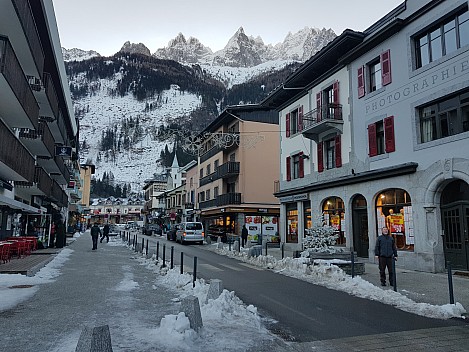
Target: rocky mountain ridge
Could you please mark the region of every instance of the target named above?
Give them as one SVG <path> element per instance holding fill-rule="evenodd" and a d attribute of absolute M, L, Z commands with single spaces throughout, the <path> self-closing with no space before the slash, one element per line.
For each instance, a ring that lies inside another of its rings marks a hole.
<path fill-rule="evenodd" d="M 332 29 L 322 29 L 306 27 L 295 33 L 288 32 L 283 42 L 273 45 L 264 43 L 261 37 L 248 36 L 242 27 L 240 27 L 222 50 L 214 52 L 208 47 L 202 44 L 197 38 L 191 37 L 187 38 L 181 33 L 171 40 L 166 47 L 158 49 L 152 55 L 148 48 L 142 43 L 131 43 L 127 40 L 119 51 L 132 54 L 136 53 L 149 56 L 151 55 L 157 58 L 171 60 L 185 64 L 201 64 L 217 66 L 240 67 L 253 67 L 270 61 L 281 60 L 290 60 L 304 62 L 317 52 L 337 36 Z M 86 57 L 99 56 L 98 52 L 63 48 L 64 61 L 82 60 Z"/>

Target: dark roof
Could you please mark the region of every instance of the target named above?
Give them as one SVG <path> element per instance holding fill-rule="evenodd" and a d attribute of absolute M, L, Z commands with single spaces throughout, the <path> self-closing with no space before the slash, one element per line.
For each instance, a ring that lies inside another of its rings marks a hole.
<path fill-rule="evenodd" d="M 343 67 L 344 63 L 339 64 L 339 59 L 359 44 L 361 43 L 365 36 L 363 33 L 354 31 L 347 28 L 341 35 L 337 37 L 317 53 L 308 60 L 291 75 L 287 78 L 285 82 L 270 93 L 260 104 L 273 109 L 279 109 L 294 97 L 307 94 L 307 90 L 324 77 L 335 69 Z"/>
<path fill-rule="evenodd" d="M 211 132 L 215 131 L 220 127 L 228 124 L 235 119 L 239 119 L 245 121 L 265 122 L 268 123 L 265 118 L 265 114 L 269 114 L 273 111 L 270 107 L 264 106 L 257 104 L 247 104 L 245 105 L 239 105 L 227 106 L 220 114 L 220 115 L 207 126 L 202 133 L 205 132 Z M 255 112 L 259 113 L 266 113 L 264 114 L 251 114 Z M 271 117 L 275 120 L 275 116 Z M 278 125 L 278 117 L 276 120 Z"/>

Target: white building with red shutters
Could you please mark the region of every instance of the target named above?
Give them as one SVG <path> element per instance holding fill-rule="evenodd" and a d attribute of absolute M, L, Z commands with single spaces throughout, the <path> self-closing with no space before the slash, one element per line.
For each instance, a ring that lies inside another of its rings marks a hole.
<path fill-rule="evenodd" d="M 396 241 L 399 257 L 398 266 L 432 272 L 442 272 L 449 261 L 453 268 L 469 270 L 469 20 L 468 1 L 413 0 L 404 2 L 362 33 L 346 31 L 289 77 L 283 86 L 270 94 L 262 103 L 279 111 L 281 124 L 281 178 L 277 195 L 281 201 L 281 239 L 292 247 L 300 249 L 305 228 L 309 226 L 309 216 L 322 213 L 329 224 L 335 227 L 340 235 L 339 244 L 372 261 L 376 239 L 382 227 L 388 227 Z M 292 134 L 295 106 L 302 106 L 304 112 L 300 130 Z M 334 93 L 334 84 L 339 81 L 338 101 Z M 348 40 L 352 45 L 346 51 L 340 46 Z M 310 128 L 306 120 L 312 116 Z"/>

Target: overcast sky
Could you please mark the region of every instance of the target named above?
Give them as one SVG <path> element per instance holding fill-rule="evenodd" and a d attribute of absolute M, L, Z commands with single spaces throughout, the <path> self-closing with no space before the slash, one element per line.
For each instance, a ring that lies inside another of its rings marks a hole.
<path fill-rule="evenodd" d="M 265 44 L 276 44 L 283 41 L 288 32 L 294 33 L 305 27 L 332 28 L 338 36 L 346 28 L 362 31 L 400 4 L 403 0 L 237 0 L 230 1 L 216 0 L 53 0 L 62 46 L 68 49 L 77 47 L 86 50 L 94 50 L 105 56 L 112 55 L 119 51 L 125 41 L 145 44 L 152 53 L 163 47 L 181 31 L 187 39 L 190 35 L 200 40 L 202 44 L 209 47 L 214 51 L 222 49 L 240 26 L 248 36 L 261 37 Z"/>

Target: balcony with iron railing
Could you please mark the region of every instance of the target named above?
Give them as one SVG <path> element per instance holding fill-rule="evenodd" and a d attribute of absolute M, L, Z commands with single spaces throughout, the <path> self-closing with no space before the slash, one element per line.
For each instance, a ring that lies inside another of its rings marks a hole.
<path fill-rule="evenodd" d="M 189 210 L 190 209 L 194 209 L 194 203 L 185 203 L 184 206 L 184 208 Z"/>
<path fill-rule="evenodd" d="M 9 128 L 5 125 L 0 118 L 0 163 L 7 167 L 1 168 L 0 173 L 5 180 L 12 181 L 28 181 L 32 182 L 34 180 L 35 162 L 34 158 L 23 144 L 18 139 Z"/>
<path fill-rule="evenodd" d="M 227 193 L 225 194 L 219 195 L 215 198 L 207 201 L 201 202 L 199 203 L 199 207 L 200 209 L 204 209 L 212 207 L 217 207 L 231 205 L 237 205 L 241 204 L 241 193 Z"/>
<path fill-rule="evenodd" d="M 307 138 L 314 140 L 315 142 L 319 142 L 319 135 L 326 132 L 342 133 L 344 123 L 342 113 L 342 104 L 327 104 L 324 106 L 310 111 L 303 116 L 303 121 L 302 134 Z"/>
<path fill-rule="evenodd" d="M 206 185 L 216 180 L 217 178 L 217 173 L 215 172 L 211 173 L 211 174 L 201 178 L 199 182 L 199 185 L 202 186 Z"/>
<path fill-rule="evenodd" d="M 0 113 L 5 122 L 11 127 L 37 129 L 38 125 L 39 111 L 39 107 L 27 79 L 19 62 L 8 38 L 0 36 Z"/>
<path fill-rule="evenodd" d="M 234 176 L 239 175 L 240 171 L 240 164 L 239 162 L 229 161 L 217 167 L 216 174 L 217 174 L 217 178 L 228 178 Z"/>
<path fill-rule="evenodd" d="M 19 20 L 20 20 L 23 31 L 27 39 L 30 50 L 38 72 L 42 75 L 44 64 L 44 55 L 39 35 L 37 29 L 36 25 L 30 5 L 28 0 L 11 0 L 14 6 Z"/>
<path fill-rule="evenodd" d="M 48 126 L 46 122 L 39 122 L 37 130 L 29 129 L 20 129 L 19 136 L 22 140 L 24 145 L 36 156 L 53 157 L 54 153 L 54 146 L 55 146 L 53 138 Z"/>

